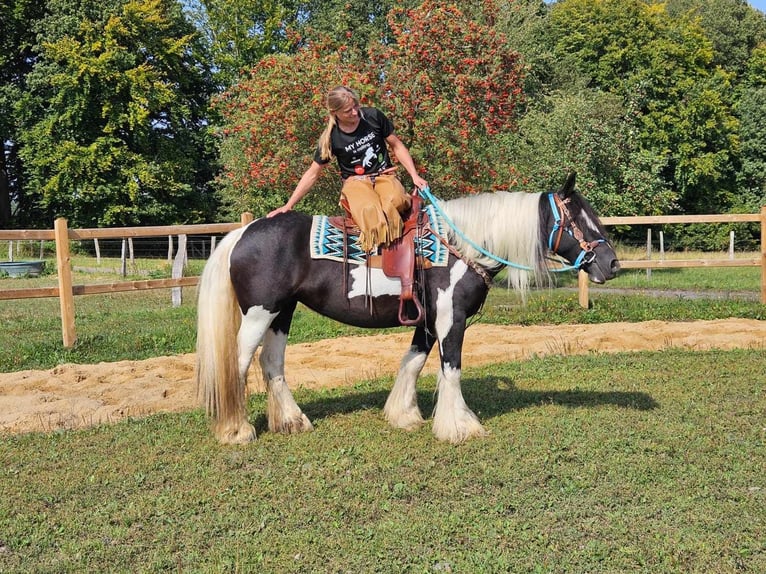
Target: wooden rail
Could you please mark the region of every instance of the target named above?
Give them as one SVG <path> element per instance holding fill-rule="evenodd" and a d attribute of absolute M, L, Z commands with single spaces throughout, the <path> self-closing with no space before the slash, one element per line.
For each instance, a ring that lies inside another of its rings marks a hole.
<path fill-rule="evenodd" d="M 157 236 L 225 233 L 253 221 L 252 213 L 243 213 L 239 223 L 166 226 L 133 227 L 109 229 L 68 229 L 66 220 L 62 218 L 55 221 L 53 230 L 0 230 L 0 240 L 56 240 L 58 287 L 13 289 L 0 290 L 0 300 L 53 297 L 59 297 L 62 322 L 62 335 L 64 346 L 70 349 L 76 342 L 74 296 L 165 288 L 189 287 L 197 285 L 199 277 L 185 277 L 139 281 L 124 281 L 106 284 L 73 285 L 69 247 L 69 241 L 106 238 L 150 237 Z M 624 225 L 649 225 L 740 222 L 761 222 L 761 258 L 729 260 L 690 259 L 686 260 L 620 260 L 621 269 L 761 266 L 761 302 L 766 304 L 766 205 L 759 214 L 687 215 L 679 216 L 604 217 L 600 220 L 607 226 Z M 587 274 L 581 271 L 578 278 L 579 303 L 587 309 L 589 301 Z"/>
<path fill-rule="evenodd" d="M 0 240 L 54 240 L 56 244 L 56 252 L 58 287 L 11 289 L 0 290 L 0 300 L 31 298 L 58 297 L 60 304 L 63 343 L 65 348 L 74 347 L 76 340 L 74 295 L 98 294 L 164 288 L 188 287 L 197 285 L 200 277 L 184 277 L 138 281 L 124 281 L 106 284 L 73 285 L 69 242 L 73 240 L 82 240 L 108 238 L 148 237 L 193 234 L 218 234 L 227 232 L 253 221 L 252 213 L 243 213 L 239 223 L 135 227 L 100 229 L 68 229 L 66 219 L 60 218 L 55 221 L 53 230 L 0 230 Z"/>
<path fill-rule="evenodd" d="M 696 267 L 734 267 L 761 266 L 761 302 L 766 304 L 766 205 L 759 214 L 682 215 L 668 216 L 602 217 L 601 221 L 605 226 L 624 225 L 656 225 L 673 224 L 749 222 L 760 222 L 761 232 L 761 249 L 760 258 L 749 258 L 734 260 L 685 259 L 675 260 L 620 260 L 621 269 L 685 268 Z M 588 291 L 589 287 L 586 272 L 580 271 L 578 279 L 579 301 L 582 306 L 588 308 Z"/>

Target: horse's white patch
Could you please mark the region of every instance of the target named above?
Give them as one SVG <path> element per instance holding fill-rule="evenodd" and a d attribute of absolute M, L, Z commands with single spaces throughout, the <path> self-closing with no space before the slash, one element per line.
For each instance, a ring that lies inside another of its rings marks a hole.
<path fill-rule="evenodd" d="M 468 267 L 463 260 L 458 260 L 450 270 L 450 282 L 447 288 L 443 290 L 439 288 L 436 302 L 437 312 L 437 318 L 435 324 L 437 336 L 441 342 L 448 333 L 453 323 L 453 296 L 455 287 L 468 270 Z"/>
<path fill-rule="evenodd" d="M 589 229 L 595 233 L 600 233 L 597 223 L 592 219 L 588 213 L 582 210 L 581 215 L 584 219 Z"/>
<path fill-rule="evenodd" d="M 261 306 L 255 306 L 248 309 L 247 313 L 243 315 L 242 322 L 237 335 L 238 349 L 238 362 L 240 375 L 244 374 L 247 370 L 252 360 L 253 355 L 269 326 L 278 313 L 273 313 L 268 311 Z"/>
<path fill-rule="evenodd" d="M 280 332 L 276 333 L 272 330 L 267 328 L 262 342 L 262 346 L 259 358 L 260 364 L 265 378 L 268 381 L 276 377 L 284 376 L 284 367 L 285 351 L 287 343 L 287 334 Z"/>
<path fill-rule="evenodd" d="M 359 265 L 352 268 L 350 272 L 351 277 L 350 281 L 348 298 L 370 296 L 376 297 L 384 295 L 388 295 L 399 296 L 401 292 L 401 283 L 399 279 L 387 277 L 381 269 L 373 268 L 369 269 L 363 265 Z"/>

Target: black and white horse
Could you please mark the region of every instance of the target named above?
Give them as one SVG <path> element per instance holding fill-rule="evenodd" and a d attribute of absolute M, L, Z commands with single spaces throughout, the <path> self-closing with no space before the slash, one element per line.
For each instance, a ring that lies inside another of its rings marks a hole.
<path fill-rule="evenodd" d="M 268 427 L 273 432 L 291 433 L 312 430 L 312 425 L 296 403 L 284 377 L 285 352 L 292 316 L 299 302 L 325 316 L 355 326 L 375 328 L 399 326 L 399 282 L 360 262 L 344 262 L 311 258 L 310 247 L 313 217 L 293 211 L 270 218 L 259 219 L 226 235 L 210 258 L 201 276 L 198 299 L 197 380 L 201 400 L 214 421 L 214 432 L 221 443 L 245 443 L 256 438 L 255 428 L 248 422 L 245 396 L 247 371 L 260 344 L 259 362 L 267 389 Z M 492 278 L 507 265 L 511 285 L 523 293 L 533 281 L 547 278 L 546 254 L 552 251 L 589 275 L 591 282 L 602 283 L 614 277 L 619 269 L 617 257 L 595 212 L 575 190 L 573 174 L 557 193 L 495 192 L 439 202 L 442 218 L 451 225 L 444 241 L 450 245 L 445 264 L 421 271 L 419 291 L 426 318 L 415 330 L 409 351 L 405 354 L 383 412 L 392 426 L 411 430 L 424 423 L 416 396 L 416 381 L 434 344 L 438 342 L 441 361 L 437 379 L 438 398 L 433 414 L 432 431 L 438 439 L 457 443 L 486 432 L 465 402 L 461 390 L 461 354 L 467 320 L 482 308 Z"/>

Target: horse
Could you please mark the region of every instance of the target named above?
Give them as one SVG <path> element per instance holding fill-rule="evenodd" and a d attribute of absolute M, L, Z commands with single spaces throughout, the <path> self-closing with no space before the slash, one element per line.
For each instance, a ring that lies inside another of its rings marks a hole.
<path fill-rule="evenodd" d="M 198 286 L 197 357 L 196 374 L 199 398 L 211 419 L 213 433 L 221 444 L 242 444 L 256 439 L 256 431 L 246 415 L 247 371 L 260 345 L 259 362 L 266 388 L 268 428 L 270 432 L 291 433 L 310 431 L 314 428 L 293 397 L 284 375 L 285 355 L 291 321 L 298 303 L 334 320 L 358 327 L 383 328 L 400 326 L 399 281 L 386 277 L 381 270 L 360 262 L 311 258 L 310 246 L 313 216 L 292 211 L 269 218 L 260 218 L 225 235 L 206 263 Z M 404 355 L 383 411 L 386 421 L 397 429 L 414 430 L 425 422 L 417 403 L 416 382 L 430 351 L 438 341 L 440 356 L 435 407 L 432 414 L 432 431 L 437 439 L 457 443 L 486 434 L 484 427 L 465 402 L 461 389 L 461 352 L 468 320 L 482 308 L 493 278 L 505 267 L 512 287 L 524 296 L 534 280 L 540 284 L 551 276 L 546 261 L 550 251 L 587 274 L 597 285 L 615 277 L 620 267 L 617 256 L 595 211 L 575 189 L 575 176 L 571 173 L 558 191 L 547 193 L 497 191 L 438 202 L 440 217 L 449 223 L 447 234 L 438 238 L 447 249 L 446 264 L 419 271 L 418 290 L 425 311 L 423 321 L 415 327 L 410 348 Z"/>

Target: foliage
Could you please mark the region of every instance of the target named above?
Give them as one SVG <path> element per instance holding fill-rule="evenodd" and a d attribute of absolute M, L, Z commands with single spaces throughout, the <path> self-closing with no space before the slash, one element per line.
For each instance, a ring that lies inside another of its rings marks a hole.
<path fill-rule="evenodd" d="M 245 208 L 261 213 L 282 203 L 309 162 L 313 146 L 324 125 L 323 92 L 341 82 L 360 89 L 365 103 L 385 109 L 433 188 L 442 197 L 508 186 L 546 189 L 558 184 L 567 169 L 576 169 L 585 194 L 605 215 L 757 211 L 766 200 L 766 131 L 763 127 L 766 17 L 743 0 L 494 0 L 487 2 L 332 0 L 102 0 L 9 0 L 0 4 L 0 138 L 0 227 L 37 227 L 62 214 L 83 226 L 182 222 L 225 218 Z M 339 178 L 331 168 L 300 208 L 312 211 L 335 211 Z M 705 229 L 694 235 L 690 227 L 686 242 L 698 248 L 708 243 Z M 211 95 L 225 91 L 213 110 L 209 106 Z M 214 126 L 221 138 L 210 137 Z"/>
<path fill-rule="evenodd" d="M 415 157 L 420 159 L 427 172 L 432 188 L 445 197 L 507 186 L 512 174 L 501 135 L 515 128 L 519 106 L 523 101 L 523 65 L 518 53 L 511 47 L 503 34 L 460 11 L 455 5 L 428 0 L 414 10 L 394 9 L 389 16 L 393 42 L 379 46 L 373 53 L 373 61 L 383 79 L 379 92 L 385 108 L 391 110 Z M 498 8 L 494 2 L 483 2 L 483 14 L 494 14 Z"/>
<path fill-rule="evenodd" d="M 301 45 L 317 42 L 329 38 L 342 42 L 360 56 L 357 63 L 368 61 L 368 49 L 380 43 L 386 44 L 393 41 L 387 15 L 393 8 L 402 9 L 414 8 L 420 4 L 420 0 L 307 0 L 302 2 L 300 10 L 302 17 L 297 24 L 297 29 L 301 39 Z"/>
<path fill-rule="evenodd" d="M 19 145 L 20 125 L 15 110 L 15 106 L 24 91 L 24 83 L 34 61 L 34 52 L 32 48 L 35 41 L 34 29 L 29 25 L 41 17 L 45 9 L 45 3 L 32 0 L 13 0 L 0 3 L 0 21 L 4 22 L 0 38 L 0 228 L 8 228 L 14 225 L 22 226 L 26 222 L 34 221 L 37 211 L 29 200 L 25 183 L 23 164 L 19 157 Z"/>
<path fill-rule="evenodd" d="M 16 108 L 24 123 L 22 155 L 32 189 L 40 190 L 39 202 L 51 219 L 55 216 L 67 216 L 71 225 L 81 227 L 193 222 L 209 218 L 204 192 L 210 169 L 204 158 L 210 151 L 204 126 L 206 99 L 210 86 L 199 63 L 194 31 L 183 18 L 178 4 L 171 0 L 90 2 L 74 5 L 68 0 L 49 2 L 50 15 L 39 22 L 40 56 L 28 78 L 30 89 Z"/>
<path fill-rule="evenodd" d="M 737 204 L 743 210 L 756 212 L 766 204 L 766 43 L 753 51 L 737 107 L 741 126 L 741 167 L 737 175 L 738 192 L 737 197 Z"/>
<path fill-rule="evenodd" d="M 204 36 L 209 50 L 210 63 L 215 71 L 216 84 L 221 88 L 229 87 L 237 82 L 242 71 L 251 69 L 264 55 L 291 50 L 292 42 L 288 37 L 288 28 L 297 25 L 299 18 L 298 2 L 293 1 L 253 0 L 190 0 L 184 3 L 187 14 Z"/>
<path fill-rule="evenodd" d="M 613 215 L 638 215 L 667 213 L 674 206 L 676 197 L 661 176 L 664 161 L 640 148 L 636 138 L 635 115 L 623 106 L 621 98 L 601 91 L 583 89 L 578 92 L 555 92 L 546 98 L 538 97 L 520 122 L 518 131 L 510 136 L 512 150 L 509 157 L 519 173 L 528 174 L 524 186 L 536 190 L 556 189 L 562 182 L 562 175 L 573 170 L 577 172 L 578 187 L 593 205 L 597 212 Z"/>
<path fill-rule="evenodd" d="M 223 94 L 218 106 L 224 119 L 221 149 L 226 171 L 223 178 L 225 196 L 233 210 L 252 209 L 257 215 L 282 204 L 308 163 L 318 137 L 325 125 L 324 94 L 333 85 L 346 84 L 358 89 L 367 103 L 379 106 L 393 119 L 397 132 L 409 145 L 414 158 L 428 174 L 432 188 L 447 197 L 458 193 L 473 192 L 506 183 L 509 176 L 499 134 L 514 127 L 516 107 L 521 100 L 521 64 L 517 54 L 508 48 L 502 35 L 465 17 L 456 7 L 438 2 L 427 2 L 415 10 L 394 9 L 389 22 L 393 42 L 375 48 L 367 65 L 354 45 L 315 42 L 291 55 L 263 57 L 249 77 Z M 301 209 L 310 211 L 335 204 L 338 186 L 337 176 L 331 175 L 319 182 Z"/>
<path fill-rule="evenodd" d="M 741 77 L 746 69 L 751 51 L 766 40 L 766 17 L 760 12 L 754 9 L 744 0 L 662 0 L 669 15 L 674 18 L 685 18 L 698 21 L 705 33 L 712 43 L 714 49 L 712 66 L 720 66 L 729 72 L 735 73 L 737 77 Z"/>
<path fill-rule="evenodd" d="M 220 131 L 222 160 L 226 168 L 222 175 L 223 194 L 232 215 L 248 209 L 259 216 L 284 203 L 313 156 L 313 150 L 326 121 L 324 94 L 329 87 L 344 84 L 359 87 L 364 100 L 368 102 L 372 89 L 364 87 L 371 85 L 370 70 L 358 69 L 350 64 L 356 59 L 345 45 L 315 43 L 301 49 L 294 55 L 271 55 L 260 60 L 248 77 L 222 94 L 216 102 L 216 108 L 221 113 L 224 125 Z M 311 211 L 330 212 L 338 202 L 339 176 L 333 164 L 325 173 L 300 208 Z"/>
<path fill-rule="evenodd" d="M 707 212 L 727 209 L 732 202 L 725 192 L 733 176 L 732 157 L 738 151 L 737 122 L 732 112 L 729 95 L 731 75 L 711 66 L 713 54 L 712 45 L 698 25 L 688 20 L 668 18 L 662 5 L 650 6 L 638 0 L 568 0 L 553 6 L 549 19 L 550 40 L 557 55 L 568 62 L 591 81 L 593 86 L 619 95 L 637 109 L 638 144 L 651 156 L 659 156 L 665 161 L 664 178 L 679 198 L 679 207 L 686 212 Z"/>

